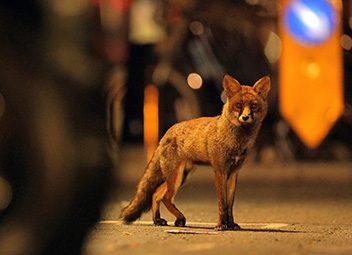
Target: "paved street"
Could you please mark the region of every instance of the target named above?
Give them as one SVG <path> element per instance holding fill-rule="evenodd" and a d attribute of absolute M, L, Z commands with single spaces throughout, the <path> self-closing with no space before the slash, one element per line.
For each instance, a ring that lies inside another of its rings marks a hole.
<path fill-rule="evenodd" d="M 150 212 L 146 213 L 141 219 L 132 225 L 121 225 L 118 216 L 121 209 L 133 195 L 135 186 L 144 169 L 144 155 L 141 147 L 127 147 L 122 150 L 120 175 L 122 182 L 120 187 L 111 197 L 111 201 L 107 205 L 101 220 L 92 231 L 85 245 L 85 255 L 116 254 L 221 254 L 352 254 L 352 163 L 332 162 L 308 162 L 292 163 L 268 162 L 264 164 L 258 164 L 248 160 L 241 172 L 235 204 L 235 219 L 242 227 L 241 231 L 217 232 L 213 230 L 217 219 L 217 204 L 212 170 L 208 167 L 199 167 L 179 192 L 175 202 L 187 219 L 186 228 L 177 228 L 173 226 L 174 218 L 162 206 L 161 215 L 169 221 L 168 227 L 157 227 L 152 225 Z"/>

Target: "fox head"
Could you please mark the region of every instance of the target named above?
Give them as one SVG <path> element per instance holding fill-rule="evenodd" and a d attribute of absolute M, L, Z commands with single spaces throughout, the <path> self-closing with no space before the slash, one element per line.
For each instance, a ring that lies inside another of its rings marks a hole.
<path fill-rule="evenodd" d="M 223 79 L 223 85 L 225 93 L 227 97 L 227 101 L 224 106 L 223 113 L 228 120 L 235 126 L 248 125 L 254 125 L 258 123 L 262 122 L 267 113 L 267 99 L 268 93 L 271 87 L 271 81 L 269 76 L 265 76 L 257 81 L 253 86 L 242 85 L 234 78 L 230 75 L 226 74 Z"/>

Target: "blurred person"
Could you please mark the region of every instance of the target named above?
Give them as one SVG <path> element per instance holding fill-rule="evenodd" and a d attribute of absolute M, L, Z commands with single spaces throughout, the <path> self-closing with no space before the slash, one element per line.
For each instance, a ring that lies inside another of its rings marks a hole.
<path fill-rule="evenodd" d="M 159 7 L 160 1 L 148 0 L 122 1 L 98 0 L 93 0 L 92 5 L 94 6 L 96 30 L 93 40 L 95 47 L 95 53 L 104 60 L 109 71 L 107 76 L 103 78 L 105 84 L 105 91 L 107 99 L 106 105 L 107 109 L 107 124 L 109 136 L 109 154 L 113 161 L 117 160 L 119 144 L 122 142 L 131 143 L 141 143 L 143 140 L 143 117 L 144 87 L 151 82 L 151 72 L 155 60 L 154 47 L 155 43 L 159 41 L 163 33 L 161 26 L 155 22 L 155 17 Z M 123 118 L 123 122 L 119 121 Z"/>
<path fill-rule="evenodd" d="M 106 72 L 102 72 L 99 78 L 99 82 L 104 85 L 103 91 L 105 99 L 106 125 L 108 136 L 108 154 L 114 166 L 114 169 L 118 169 L 119 153 L 125 116 L 123 102 L 126 92 L 126 85 L 128 73 L 127 65 L 129 57 L 129 51 L 130 45 L 128 40 L 129 28 L 130 12 L 132 1 L 130 0 L 115 1 L 107 0 L 91 0 L 90 3 L 93 12 L 92 19 L 93 26 L 91 38 L 93 55 L 101 62 Z"/>
<path fill-rule="evenodd" d="M 125 116 L 123 130 L 123 140 L 128 143 L 141 143 L 143 140 L 143 115 L 144 93 L 144 87 L 152 82 L 152 71 L 156 62 L 156 56 L 154 50 L 156 44 L 160 41 L 164 34 L 163 28 L 156 20 L 161 1 L 155 0 L 133 0 L 130 11 L 129 30 L 128 38 L 130 45 L 129 55 L 127 63 L 128 73 L 126 83 L 126 94 L 124 100 L 124 106 Z"/>

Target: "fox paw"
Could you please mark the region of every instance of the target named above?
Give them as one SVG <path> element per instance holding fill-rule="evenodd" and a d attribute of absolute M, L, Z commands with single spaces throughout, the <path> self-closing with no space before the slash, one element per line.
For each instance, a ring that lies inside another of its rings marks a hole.
<path fill-rule="evenodd" d="M 242 228 L 236 223 L 229 223 L 228 226 L 228 230 L 239 230 Z"/>
<path fill-rule="evenodd" d="M 162 226 L 167 226 L 168 225 L 166 220 L 162 218 L 158 218 L 153 220 L 155 225 Z"/>
<path fill-rule="evenodd" d="M 178 227 L 184 227 L 186 222 L 186 218 L 179 218 L 181 219 L 177 219 L 175 222 L 175 226 Z"/>
<path fill-rule="evenodd" d="M 216 231 L 223 231 L 228 230 L 228 226 L 225 224 L 219 224 L 213 229 Z"/>

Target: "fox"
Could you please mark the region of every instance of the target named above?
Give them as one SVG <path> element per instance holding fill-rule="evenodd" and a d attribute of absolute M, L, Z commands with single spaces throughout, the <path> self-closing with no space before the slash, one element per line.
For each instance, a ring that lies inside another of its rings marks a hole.
<path fill-rule="evenodd" d="M 255 82 L 253 86 L 242 85 L 231 75 L 225 73 L 222 83 L 226 99 L 221 114 L 214 117 L 202 117 L 177 123 L 170 127 L 161 139 L 138 184 L 136 192 L 133 198 L 127 206 L 123 208 L 120 217 L 125 224 L 129 224 L 141 217 L 142 213 L 152 210 L 152 217 L 154 225 L 167 226 L 167 221 L 160 216 L 160 202 L 164 204 L 168 211 L 176 217 L 174 224 L 177 227 L 184 227 L 186 223 L 186 218 L 176 206 L 174 202 L 177 191 L 186 181 L 187 177 L 194 169 L 196 165 L 202 164 L 209 165 L 213 168 L 215 175 L 215 183 L 218 206 L 218 224 L 214 227 L 217 231 L 242 229 L 234 220 L 233 209 L 238 175 L 239 171 L 255 141 L 268 109 L 267 97 L 271 87 L 271 78 L 267 75 Z"/>

